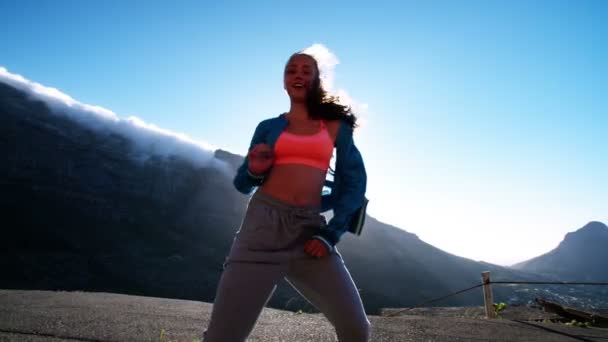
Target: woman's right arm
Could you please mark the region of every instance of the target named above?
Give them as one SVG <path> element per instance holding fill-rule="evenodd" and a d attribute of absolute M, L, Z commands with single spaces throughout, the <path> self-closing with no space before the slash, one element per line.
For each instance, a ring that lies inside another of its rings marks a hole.
<path fill-rule="evenodd" d="M 250 194 L 254 188 L 262 184 L 266 175 L 255 175 L 249 171 L 249 169 L 247 153 L 241 166 L 237 170 L 237 172 L 233 180 L 233 184 L 238 191 L 245 194 Z M 257 125 L 249 146 L 248 152 L 257 144 L 265 142 L 266 133 L 266 126 L 264 120 Z"/>

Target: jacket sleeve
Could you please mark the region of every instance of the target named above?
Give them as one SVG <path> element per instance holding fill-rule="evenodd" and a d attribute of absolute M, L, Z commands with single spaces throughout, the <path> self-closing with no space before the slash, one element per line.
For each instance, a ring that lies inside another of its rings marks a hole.
<path fill-rule="evenodd" d="M 262 184 L 266 175 L 257 176 L 250 173 L 248 167 L 248 159 L 246 154 L 244 160 L 238 169 L 233 181 L 235 188 L 240 192 L 246 194 L 250 194 L 254 188 Z M 257 125 L 249 146 L 248 153 L 254 145 L 265 142 L 266 129 L 264 120 Z"/>
<path fill-rule="evenodd" d="M 354 144 L 352 128 L 346 126 L 342 128 L 344 130 L 337 145 L 337 150 L 336 171 L 334 181 L 334 185 L 338 193 L 334 194 L 333 203 L 333 216 L 329 221 L 327 225 L 319 231 L 319 235 L 332 245 L 334 245 L 339 241 L 341 236 L 348 230 L 348 225 L 352 216 L 364 203 L 367 181 L 367 177 L 363 159 L 358 149 Z"/>

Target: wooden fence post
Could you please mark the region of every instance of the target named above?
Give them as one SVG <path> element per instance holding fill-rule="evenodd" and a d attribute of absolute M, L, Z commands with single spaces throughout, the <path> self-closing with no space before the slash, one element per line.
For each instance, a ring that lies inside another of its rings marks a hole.
<path fill-rule="evenodd" d="M 482 272 L 482 280 L 483 286 L 484 302 L 486 317 L 490 319 L 496 318 L 496 313 L 493 304 L 494 304 L 492 291 L 490 279 L 490 273 L 490 271 Z"/>

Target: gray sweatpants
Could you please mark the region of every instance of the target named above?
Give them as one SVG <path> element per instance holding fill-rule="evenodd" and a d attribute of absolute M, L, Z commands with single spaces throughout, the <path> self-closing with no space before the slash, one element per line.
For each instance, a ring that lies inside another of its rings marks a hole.
<path fill-rule="evenodd" d="M 321 258 L 311 257 L 304 252 L 304 243 L 314 234 L 316 229 L 325 224 L 325 219 L 317 209 L 297 207 L 258 191 L 250 199 L 245 217 L 227 257 L 217 291 L 209 324 L 205 333 L 204 342 L 244 342 L 252 330 L 259 315 L 274 291 L 278 282 L 284 278 L 302 295 L 327 317 L 335 328 L 339 341 L 344 342 L 368 341 L 370 334 L 370 324 L 367 318 L 357 289 L 337 249 L 328 256 Z"/>

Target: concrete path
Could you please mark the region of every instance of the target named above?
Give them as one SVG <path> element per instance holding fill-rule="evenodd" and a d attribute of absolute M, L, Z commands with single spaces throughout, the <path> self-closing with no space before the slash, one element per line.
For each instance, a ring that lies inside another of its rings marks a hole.
<path fill-rule="evenodd" d="M 4 290 L 0 290 L 0 341 L 85 341 L 89 342 L 106 341 L 165 341 L 200 341 L 200 334 L 209 319 L 211 304 L 201 302 L 100 293 Z M 394 317 L 369 316 L 373 326 L 372 341 L 608 341 L 608 329 L 568 327 L 562 324 L 551 324 L 520 322 L 505 319 L 491 320 L 451 317 L 430 317 L 411 315 Z M 272 309 L 265 309 L 248 341 L 335 341 L 332 326 L 320 314 L 300 314 Z"/>

